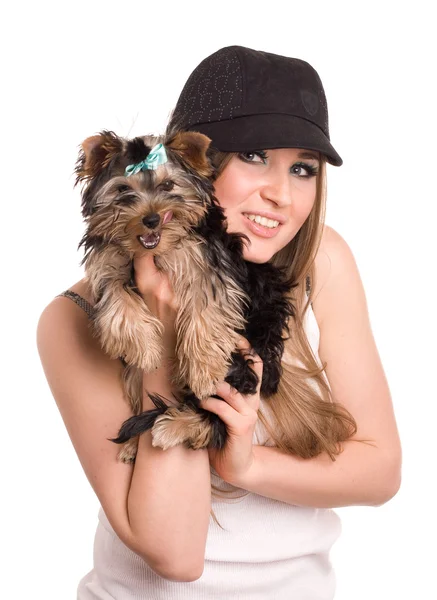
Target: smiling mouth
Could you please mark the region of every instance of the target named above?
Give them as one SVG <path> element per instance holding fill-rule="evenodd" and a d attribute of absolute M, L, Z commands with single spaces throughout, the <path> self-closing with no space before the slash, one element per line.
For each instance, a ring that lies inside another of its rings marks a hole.
<path fill-rule="evenodd" d="M 137 237 L 137 238 L 144 248 L 148 249 L 152 249 L 156 247 L 159 243 L 161 238 L 161 233 L 159 232 L 153 232 L 151 233 L 144 234 L 142 235 Z"/>

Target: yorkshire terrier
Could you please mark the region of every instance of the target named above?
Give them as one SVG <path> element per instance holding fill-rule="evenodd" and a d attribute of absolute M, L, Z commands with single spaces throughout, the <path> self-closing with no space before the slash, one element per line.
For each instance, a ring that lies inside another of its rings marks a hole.
<path fill-rule="evenodd" d="M 84 246 L 85 253 L 82 263 L 96 304 L 90 327 L 110 358 L 121 358 L 125 367 L 123 376 L 126 394 L 134 415 L 124 422 L 114 443 L 124 444 L 118 456 L 123 462 L 134 462 L 139 435 L 152 427 L 153 445 L 166 449 L 182 443 L 189 448 L 222 448 L 226 441 L 226 427 L 218 416 L 200 407 L 199 400 L 212 396 L 219 381 L 223 379 L 242 394 L 254 394 L 259 380 L 251 367 L 253 361 L 235 350 L 242 334 L 264 362 L 261 395 L 267 398 L 276 392 L 281 374 L 281 360 L 289 318 L 295 314 L 288 292 L 295 284 L 285 276 L 285 271 L 269 263 L 257 264 L 244 261 L 243 253 L 246 235 L 228 232 L 224 212 L 214 195 L 213 180 L 214 170 L 208 157 L 209 138 L 197 132 L 176 132 L 162 136 L 145 136 L 127 140 L 107 130 L 84 140 L 76 166 L 76 183 L 82 183 L 82 211 L 87 227 L 78 247 Z M 178 391 L 178 406 L 168 406 L 159 394 L 148 393 L 157 409 L 142 412 L 142 375 L 158 367 L 161 361 L 163 325 L 148 308 L 135 283 L 133 259 L 147 252 L 152 253 L 156 267 L 168 275 L 179 306 L 175 325 L 177 338 L 172 383 Z"/>

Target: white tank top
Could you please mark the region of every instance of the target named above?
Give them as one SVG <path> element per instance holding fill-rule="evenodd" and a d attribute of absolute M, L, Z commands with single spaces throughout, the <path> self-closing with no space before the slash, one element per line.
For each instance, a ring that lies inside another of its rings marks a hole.
<path fill-rule="evenodd" d="M 142 559 L 123 544 L 111 526 L 102 508 L 98 512 L 98 524 L 94 541 L 94 568 L 82 578 L 77 588 L 77 600 L 231 600 L 330 600 L 334 599 L 336 579 L 329 557 L 330 549 L 341 533 L 340 517 L 331 509 L 295 506 L 251 493 L 242 499 L 220 500 L 212 499 L 212 508 L 224 530 L 220 529 L 211 516 L 206 544 L 204 572 L 198 580 L 191 582 L 174 582 L 160 577 Z M 315 355 L 319 361 L 318 352 L 320 333 L 311 304 L 304 317 L 305 330 Z M 269 441 L 264 428 L 259 420 L 254 435 L 254 445 Z M 211 482 L 223 489 L 233 488 L 220 478 L 211 466 Z M 284 362 L 291 359 L 284 355 Z"/>

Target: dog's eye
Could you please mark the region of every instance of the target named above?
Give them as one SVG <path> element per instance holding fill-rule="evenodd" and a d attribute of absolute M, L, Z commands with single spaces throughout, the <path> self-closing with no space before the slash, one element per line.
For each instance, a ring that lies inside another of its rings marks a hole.
<path fill-rule="evenodd" d="M 132 189 L 127 185 L 122 185 L 124 184 L 117 186 L 117 192 L 120 193 L 120 194 L 128 191 Z"/>
<path fill-rule="evenodd" d="M 173 181 L 169 180 L 164 180 L 160 185 L 161 189 L 162 189 L 165 191 L 169 191 L 173 190 L 174 186 L 175 185 Z"/>

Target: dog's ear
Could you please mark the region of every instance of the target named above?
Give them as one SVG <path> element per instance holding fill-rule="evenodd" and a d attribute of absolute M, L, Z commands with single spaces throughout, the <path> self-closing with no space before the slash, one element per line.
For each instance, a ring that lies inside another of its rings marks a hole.
<path fill-rule="evenodd" d="M 76 184 L 82 181 L 93 179 L 99 175 L 123 149 L 123 140 L 117 136 L 114 132 L 105 130 L 98 134 L 90 137 L 82 142 L 80 151 L 75 170 L 77 178 Z"/>
<path fill-rule="evenodd" d="M 85 182 L 85 187 L 82 192 L 82 214 L 84 218 L 89 216 L 95 211 L 95 201 L 94 197 L 96 192 L 111 176 L 111 165 L 117 161 L 118 156 L 122 153 L 124 145 L 123 139 L 118 137 L 116 134 L 110 131 L 104 130 L 98 134 L 88 138 L 82 143 L 81 148 L 75 169 L 76 179 L 75 185 Z"/>
<path fill-rule="evenodd" d="M 197 172 L 202 176 L 207 177 L 211 176 L 213 169 L 207 157 L 207 151 L 210 145 L 211 141 L 207 136 L 198 132 L 187 132 L 179 131 L 166 145 L 178 155 L 186 164 Z"/>

